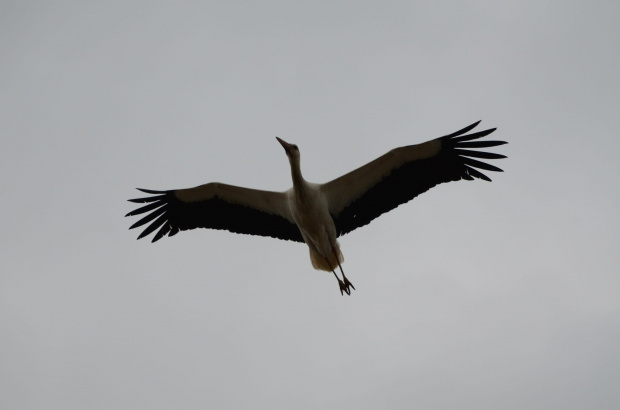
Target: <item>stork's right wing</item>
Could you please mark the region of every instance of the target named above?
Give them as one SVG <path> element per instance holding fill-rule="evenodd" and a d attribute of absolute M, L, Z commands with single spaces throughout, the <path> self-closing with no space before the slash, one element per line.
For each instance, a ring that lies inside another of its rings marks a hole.
<path fill-rule="evenodd" d="M 180 231 L 201 228 L 227 230 L 234 233 L 267 236 L 285 240 L 304 242 L 300 232 L 291 215 L 287 205 L 285 193 L 251 189 L 219 183 L 209 183 L 195 188 L 163 191 L 138 189 L 152 196 L 128 200 L 135 203 L 148 203 L 125 216 L 133 216 L 145 213 L 149 213 L 131 226 L 131 229 L 150 223 L 146 229 L 140 234 L 139 239 L 159 229 L 151 242 L 156 241 L 167 235 L 171 237 Z"/>

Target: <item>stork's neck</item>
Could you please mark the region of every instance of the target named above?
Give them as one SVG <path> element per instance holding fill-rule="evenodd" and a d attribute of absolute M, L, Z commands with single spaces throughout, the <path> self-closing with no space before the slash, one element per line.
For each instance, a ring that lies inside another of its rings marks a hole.
<path fill-rule="evenodd" d="M 300 167 L 300 162 L 299 158 L 290 157 L 289 160 L 291 168 L 291 172 L 293 183 L 294 191 L 299 198 L 303 200 L 305 198 L 307 189 L 306 182 L 303 178 Z"/>

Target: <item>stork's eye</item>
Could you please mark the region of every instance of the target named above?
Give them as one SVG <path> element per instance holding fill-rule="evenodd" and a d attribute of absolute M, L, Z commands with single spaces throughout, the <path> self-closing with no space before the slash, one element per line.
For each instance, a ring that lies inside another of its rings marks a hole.
<path fill-rule="evenodd" d="M 292 148 L 297 151 L 299 150 L 297 146 L 298 145 L 292 145 Z"/>

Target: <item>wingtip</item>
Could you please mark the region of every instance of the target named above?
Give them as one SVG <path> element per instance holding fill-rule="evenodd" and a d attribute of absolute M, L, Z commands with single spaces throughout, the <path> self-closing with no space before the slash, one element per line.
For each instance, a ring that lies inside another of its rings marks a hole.
<path fill-rule="evenodd" d="M 475 128 L 480 124 L 482 120 L 479 120 L 475 122 L 468 126 L 467 128 L 471 129 L 470 130 Z"/>
<path fill-rule="evenodd" d="M 442 138 L 448 139 L 462 135 L 470 131 L 476 127 L 481 121 L 481 120 L 478 121 L 457 131 L 447 135 Z"/>
<path fill-rule="evenodd" d="M 145 193 L 152 194 L 163 194 L 167 191 L 149 190 L 151 189 L 135 188 L 138 190 Z"/>
<path fill-rule="evenodd" d="M 140 220 L 133 224 L 129 227 L 129 230 L 136 228 L 140 226 L 145 223 L 141 223 L 142 221 Z M 139 239 L 142 237 L 140 236 L 138 239 Z"/>

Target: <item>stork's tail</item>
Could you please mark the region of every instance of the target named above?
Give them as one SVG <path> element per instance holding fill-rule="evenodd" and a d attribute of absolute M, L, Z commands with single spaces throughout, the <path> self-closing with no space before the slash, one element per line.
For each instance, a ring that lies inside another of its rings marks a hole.
<path fill-rule="evenodd" d="M 310 257 L 312 265 L 315 269 L 320 270 L 331 272 L 337 268 L 340 264 L 344 263 L 344 258 L 342 254 L 339 250 L 331 254 L 329 258 L 326 258 L 314 251 L 310 247 Z"/>

